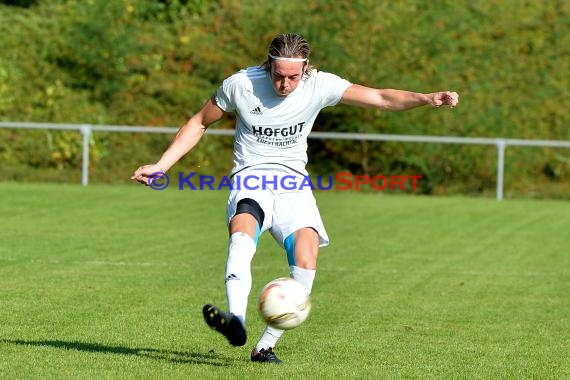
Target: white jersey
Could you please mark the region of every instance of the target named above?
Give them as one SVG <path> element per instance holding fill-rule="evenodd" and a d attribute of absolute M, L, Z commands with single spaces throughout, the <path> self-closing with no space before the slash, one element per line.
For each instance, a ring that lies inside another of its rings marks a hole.
<path fill-rule="evenodd" d="M 273 88 L 269 71 L 259 67 L 251 67 L 240 71 L 226 79 L 217 91 L 215 98 L 217 105 L 226 112 L 235 112 L 237 116 L 232 175 L 248 168 L 262 168 L 281 167 L 307 176 L 305 167 L 307 163 L 307 139 L 316 118 L 321 109 L 337 104 L 341 99 L 344 92 L 352 83 L 331 73 L 313 71 L 302 79 L 295 90 L 286 97 L 279 97 Z"/>

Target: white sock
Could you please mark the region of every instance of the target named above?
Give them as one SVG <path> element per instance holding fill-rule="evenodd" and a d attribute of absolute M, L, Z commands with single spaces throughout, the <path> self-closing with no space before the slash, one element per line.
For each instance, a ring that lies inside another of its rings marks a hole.
<path fill-rule="evenodd" d="M 269 326 L 267 326 L 261 336 L 256 346 L 256 350 L 259 351 L 262 349 L 274 348 L 280 338 L 284 332 L 284 330 L 279 329 Z M 313 282 L 316 275 L 316 270 L 305 269 L 295 266 L 290 266 L 290 271 L 291 277 L 303 284 L 308 290 L 311 294 L 312 286 Z"/>
<path fill-rule="evenodd" d="M 258 352 L 262 349 L 274 348 L 277 342 L 280 338 L 284 332 L 284 330 L 278 329 L 267 325 L 259 340 L 256 345 L 256 349 Z"/>
<path fill-rule="evenodd" d="M 290 274 L 292 278 L 293 278 L 305 286 L 308 290 L 309 294 L 310 294 L 312 290 L 312 286 L 316 275 L 316 270 L 306 269 L 296 266 L 290 266 Z"/>
<path fill-rule="evenodd" d="M 231 235 L 229 243 L 229 251 L 226 266 L 226 271 L 225 278 L 227 301 L 230 312 L 237 316 L 244 326 L 246 315 L 248 299 L 252 285 L 251 266 L 251 262 L 256 250 L 256 245 L 253 239 L 245 233 L 237 232 Z"/>

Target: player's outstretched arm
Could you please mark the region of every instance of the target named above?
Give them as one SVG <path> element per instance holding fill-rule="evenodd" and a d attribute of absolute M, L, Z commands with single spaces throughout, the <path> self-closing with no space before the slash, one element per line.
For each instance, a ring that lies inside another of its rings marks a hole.
<path fill-rule="evenodd" d="M 372 107 L 394 111 L 401 111 L 429 104 L 434 107 L 438 107 L 445 105 L 452 107 L 458 106 L 459 96 L 456 92 L 449 91 L 429 93 L 426 94 L 394 89 L 377 89 L 354 84 L 345 91 L 341 100 L 343 104 L 355 105 L 365 107 Z"/>
<path fill-rule="evenodd" d="M 148 186 L 149 177 L 154 173 L 159 172 L 165 172 L 171 168 L 178 160 L 192 149 L 200 140 L 209 125 L 221 119 L 224 114 L 223 110 L 217 106 L 215 102 L 212 98 L 203 106 L 201 110 L 190 118 L 179 130 L 170 145 L 157 163 L 153 164 L 144 165 L 138 168 L 133 174 L 131 178 Z"/>

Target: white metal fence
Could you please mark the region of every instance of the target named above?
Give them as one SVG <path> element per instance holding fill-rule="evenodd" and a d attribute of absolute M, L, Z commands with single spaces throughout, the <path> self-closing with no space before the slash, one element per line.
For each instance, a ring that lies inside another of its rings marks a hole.
<path fill-rule="evenodd" d="M 385 141 L 454 144 L 481 145 L 497 146 L 496 200 L 503 200 L 505 152 L 506 146 L 547 147 L 570 148 L 570 141 L 513 139 L 505 138 L 483 138 L 440 136 L 408 135 L 378 134 L 323 132 L 312 132 L 308 138 L 321 139 L 334 139 L 358 141 Z M 89 142 L 92 132 L 148 133 L 160 133 L 173 134 L 177 132 L 178 128 L 104 125 L 74 124 L 37 123 L 23 122 L 0 122 L 0 128 L 74 130 L 79 131 L 82 135 L 82 185 L 87 187 L 89 175 Z M 234 136 L 234 130 L 225 130 L 209 128 L 206 133 L 211 135 Z"/>

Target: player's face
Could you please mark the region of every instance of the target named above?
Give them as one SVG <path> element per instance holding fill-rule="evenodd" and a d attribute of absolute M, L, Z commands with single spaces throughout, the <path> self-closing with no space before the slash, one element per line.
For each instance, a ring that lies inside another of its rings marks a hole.
<path fill-rule="evenodd" d="M 280 96 L 285 97 L 295 90 L 302 78 L 305 62 L 294 62 L 282 60 L 273 60 L 271 67 L 271 79 L 275 92 Z"/>

